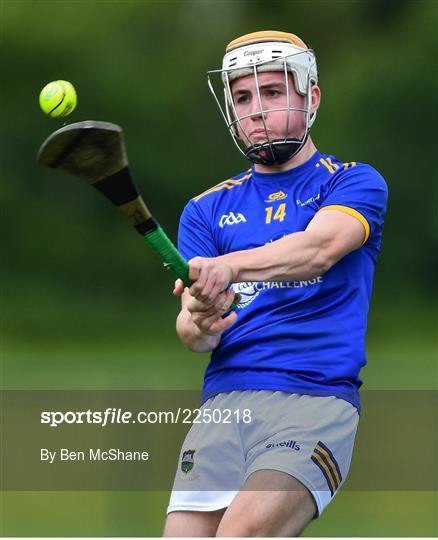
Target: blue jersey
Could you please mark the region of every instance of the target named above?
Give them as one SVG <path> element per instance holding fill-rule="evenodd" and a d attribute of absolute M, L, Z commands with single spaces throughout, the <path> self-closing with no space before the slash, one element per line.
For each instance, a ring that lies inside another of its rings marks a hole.
<path fill-rule="evenodd" d="M 214 257 L 231 252 L 259 247 L 295 232 L 304 231 L 318 210 L 331 208 L 345 212 L 360 220 L 364 227 L 364 245 L 343 258 L 326 273 L 313 279 L 283 282 L 254 282 L 233 284 L 233 288 L 242 295 L 237 309 L 238 321 L 222 334 L 220 342 L 213 352 L 205 374 L 203 401 L 218 393 L 235 390 L 264 389 L 319 396 L 338 396 L 360 409 L 358 389 L 362 383 L 358 372 L 366 364 L 365 337 L 374 270 L 380 246 L 387 199 L 387 186 L 381 175 L 369 165 L 354 162 L 344 163 L 331 156 L 316 152 L 307 162 L 289 171 L 270 174 L 257 173 L 253 168 L 213 187 L 188 202 L 181 217 L 179 231 L 179 249 L 187 260 L 197 256 Z"/>

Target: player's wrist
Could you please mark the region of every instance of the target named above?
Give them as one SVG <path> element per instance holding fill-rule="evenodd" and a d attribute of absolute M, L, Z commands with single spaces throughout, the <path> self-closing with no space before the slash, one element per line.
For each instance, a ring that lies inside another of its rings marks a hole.
<path fill-rule="evenodd" d="M 235 255 L 235 253 L 230 253 L 218 257 L 217 259 L 223 264 L 228 267 L 229 273 L 229 283 L 235 283 L 239 282 L 239 270 L 238 259 Z"/>
<path fill-rule="evenodd" d="M 194 322 L 195 330 L 189 333 L 183 341 L 190 350 L 194 352 L 211 352 L 218 344 L 221 338 L 222 332 L 218 333 L 211 333 L 201 328 L 197 325 Z"/>
<path fill-rule="evenodd" d="M 220 340 L 222 332 L 216 333 L 210 333 L 201 327 L 195 321 L 192 315 L 188 310 L 184 309 L 180 313 L 177 318 L 177 322 L 176 327 L 178 336 L 185 346 L 187 346 L 192 352 L 209 352 L 216 347 Z"/>

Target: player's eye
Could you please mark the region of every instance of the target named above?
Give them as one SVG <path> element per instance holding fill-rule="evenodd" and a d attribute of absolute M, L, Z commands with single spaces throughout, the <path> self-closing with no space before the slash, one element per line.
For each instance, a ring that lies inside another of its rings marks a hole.
<path fill-rule="evenodd" d="M 240 105 L 241 105 L 245 104 L 249 102 L 249 96 L 246 94 L 240 94 L 235 98 L 235 102 Z"/>
<path fill-rule="evenodd" d="M 269 97 L 278 97 L 280 94 L 281 93 L 277 90 L 273 89 L 267 89 L 266 91 L 266 95 Z"/>

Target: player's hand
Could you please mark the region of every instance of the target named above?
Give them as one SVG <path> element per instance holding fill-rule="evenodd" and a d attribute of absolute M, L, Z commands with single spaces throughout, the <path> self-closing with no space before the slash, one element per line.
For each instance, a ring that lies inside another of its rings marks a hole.
<path fill-rule="evenodd" d="M 190 319 L 199 329 L 203 334 L 217 336 L 223 333 L 224 330 L 232 325 L 237 319 L 237 314 L 233 311 L 223 318 L 224 314 L 228 311 L 235 298 L 235 293 L 232 288 L 219 294 L 214 303 L 204 302 L 200 301 L 191 296 L 186 308 L 190 315 Z M 177 278 L 173 292 L 174 296 L 181 296 L 186 288 L 182 280 Z"/>
<path fill-rule="evenodd" d="M 190 299 L 186 307 L 190 315 L 190 319 L 203 334 L 217 336 L 237 320 L 237 313 L 231 312 L 225 318 L 224 316 L 234 301 L 235 293 L 233 289 L 226 290 L 233 277 L 231 267 L 213 258 L 196 257 L 189 262 L 189 278 L 193 283 L 188 289 Z M 181 297 L 186 287 L 179 278 L 175 283 L 173 294 Z"/>
<path fill-rule="evenodd" d="M 180 279 L 178 279 L 175 281 L 175 285 L 173 290 L 173 294 L 176 296 L 182 296 L 183 293 L 186 287 L 182 280 Z"/>
<path fill-rule="evenodd" d="M 190 294 L 199 301 L 206 304 L 214 305 L 220 294 L 227 289 L 228 286 L 233 279 L 233 275 L 231 267 L 215 258 L 196 257 L 189 261 L 189 279 L 193 282 L 189 290 Z"/>
<path fill-rule="evenodd" d="M 215 336 L 222 334 L 224 330 L 231 326 L 237 319 L 237 315 L 234 311 L 223 317 L 234 301 L 235 293 L 232 288 L 219 294 L 213 304 L 200 301 L 193 296 L 186 307 L 191 316 L 191 320 L 198 328 L 204 334 Z"/>

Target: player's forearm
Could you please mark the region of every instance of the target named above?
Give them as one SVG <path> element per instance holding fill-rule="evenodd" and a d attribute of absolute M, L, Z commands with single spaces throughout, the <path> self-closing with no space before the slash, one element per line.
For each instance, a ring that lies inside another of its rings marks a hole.
<path fill-rule="evenodd" d="M 233 282 L 258 281 L 281 281 L 311 279 L 325 273 L 336 262 L 329 256 L 328 241 L 310 231 L 304 231 L 291 234 L 283 238 L 258 248 L 230 253 L 218 258 L 231 267 L 233 274 Z"/>
<path fill-rule="evenodd" d="M 192 321 L 190 312 L 184 308 L 180 313 L 177 318 L 176 326 L 177 332 L 182 342 L 193 352 L 211 352 L 219 343 L 220 339 L 220 335 L 209 335 L 202 332 L 196 324 Z"/>

